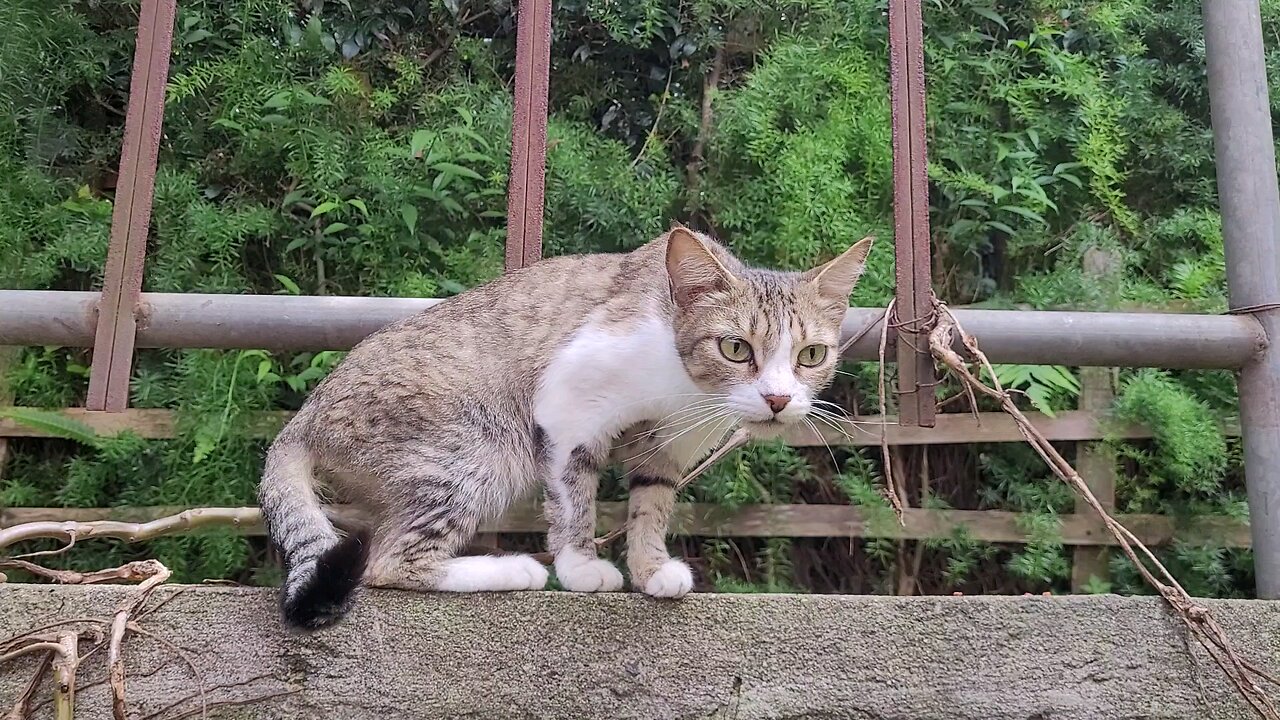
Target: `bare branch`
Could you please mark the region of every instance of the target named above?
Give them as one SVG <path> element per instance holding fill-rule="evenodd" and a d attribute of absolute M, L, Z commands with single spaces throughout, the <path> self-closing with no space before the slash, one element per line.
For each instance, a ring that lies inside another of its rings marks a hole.
<path fill-rule="evenodd" d="M 55 652 L 51 651 L 46 653 L 37 665 L 36 670 L 10 711 L 5 717 L 5 720 L 26 720 L 32 713 L 32 703 L 36 692 L 44 676 L 50 668 Z"/>
<path fill-rule="evenodd" d="M 108 672 L 112 697 L 113 716 L 115 720 L 127 720 L 125 697 L 125 673 L 122 646 L 132 615 L 146 600 L 155 587 L 164 582 L 170 577 L 171 571 L 157 560 L 147 560 L 135 564 L 145 569 L 148 574 L 134 593 L 119 606 L 113 618 L 108 649 Z"/>
<path fill-rule="evenodd" d="M 905 526 L 904 511 L 904 502 L 893 472 L 890 448 L 887 437 L 887 425 L 882 422 L 880 430 L 880 442 L 885 482 L 885 493 L 900 525 Z M 883 316 L 879 345 L 878 388 L 879 407 L 881 418 L 885 417 L 887 409 L 885 376 L 887 341 L 890 322 L 897 299 L 890 301 Z"/>
<path fill-rule="evenodd" d="M 52 663 L 55 682 L 53 693 L 56 720 L 74 720 L 76 673 L 79 665 L 78 650 L 79 632 L 68 632 L 61 636 L 58 643 L 59 651 Z"/>
<path fill-rule="evenodd" d="M 47 521 L 27 523 L 0 529 L 0 549 L 25 541 L 44 538 L 62 539 L 69 542 L 92 538 L 114 538 L 132 542 L 148 540 L 166 535 L 190 531 L 201 527 L 225 525 L 238 526 L 260 523 L 261 515 L 257 508 L 198 508 L 184 511 L 178 514 L 144 523 L 134 523 L 114 521 L 68 522 Z"/>

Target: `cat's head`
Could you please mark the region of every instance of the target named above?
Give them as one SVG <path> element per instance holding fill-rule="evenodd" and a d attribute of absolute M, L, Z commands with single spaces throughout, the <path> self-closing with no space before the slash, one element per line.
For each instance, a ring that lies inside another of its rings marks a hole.
<path fill-rule="evenodd" d="M 674 327 L 677 347 L 688 374 L 702 390 L 722 396 L 724 405 L 757 435 L 775 434 L 787 425 L 798 422 L 812 411 L 817 395 L 833 381 L 839 359 L 840 331 L 851 293 L 864 268 L 873 238 L 863 239 L 830 262 L 802 273 L 749 268 L 713 240 L 677 225 L 667 235 L 666 262 L 675 309 Z"/>

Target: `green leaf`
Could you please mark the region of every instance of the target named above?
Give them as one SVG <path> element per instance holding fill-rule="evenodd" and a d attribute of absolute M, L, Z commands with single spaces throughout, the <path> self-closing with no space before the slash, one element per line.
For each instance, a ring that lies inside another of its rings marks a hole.
<path fill-rule="evenodd" d="M 287 89 L 279 91 L 274 94 L 264 103 L 263 107 L 271 109 L 281 109 L 291 106 L 291 100 L 293 95 L 293 91 Z"/>
<path fill-rule="evenodd" d="M 1018 206 L 1002 206 L 1000 209 L 1016 214 L 1039 223 L 1046 223 L 1045 219 L 1039 214 L 1029 209 Z"/>
<path fill-rule="evenodd" d="M 301 189 L 295 189 L 287 194 L 281 202 L 281 208 L 288 208 L 300 201 L 306 196 L 306 191 Z"/>
<path fill-rule="evenodd" d="M 416 232 L 416 227 L 418 219 L 418 211 L 413 205 L 403 205 L 400 209 L 400 214 L 404 222 L 410 233 Z"/>
<path fill-rule="evenodd" d="M 312 219 L 330 212 L 339 207 L 339 203 L 331 201 L 326 201 L 315 207 L 312 211 L 310 216 Z"/>
<path fill-rule="evenodd" d="M 440 162 L 432 166 L 433 169 L 440 172 L 445 172 L 476 180 L 483 180 L 483 177 L 469 168 L 452 163 L 446 162 Z"/>
<path fill-rule="evenodd" d="M 215 127 L 224 127 L 244 133 L 246 129 L 241 123 L 228 119 L 220 118 L 210 123 Z"/>
<path fill-rule="evenodd" d="M 305 235 L 296 238 L 287 245 L 285 249 L 286 253 L 291 252 L 307 244 L 311 240 L 310 236 Z"/>
<path fill-rule="evenodd" d="M 100 446 L 101 438 L 94 429 L 86 424 L 68 417 L 60 413 L 30 408 L 9 407 L 0 409 L 0 418 L 9 418 L 18 423 L 37 430 L 54 437 L 70 440 L 93 447 Z"/>
<path fill-rule="evenodd" d="M 322 234 L 322 235 L 327 236 L 347 229 L 351 226 L 345 223 L 337 222 L 339 223 L 334 223 L 326 227 Z"/>
<path fill-rule="evenodd" d="M 993 9 L 989 8 L 974 7 L 976 8 L 971 8 L 974 13 L 989 20 L 997 24 L 1007 31 L 1008 26 L 1004 18 L 997 12 Z"/>
<path fill-rule="evenodd" d="M 410 150 L 410 158 L 422 159 L 424 150 L 434 144 L 435 136 L 432 132 L 425 130 L 416 130 L 411 137 Z"/>
<path fill-rule="evenodd" d="M 272 276 L 291 294 L 296 295 L 300 295 L 301 293 L 299 286 L 291 279 L 285 275 L 275 274 Z"/>
<path fill-rule="evenodd" d="M 352 206 L 358 209 L 363 215 L 368 216 L 369 212 L 367 205 L 362 199 L 351 199 L 346 202 Z"/>

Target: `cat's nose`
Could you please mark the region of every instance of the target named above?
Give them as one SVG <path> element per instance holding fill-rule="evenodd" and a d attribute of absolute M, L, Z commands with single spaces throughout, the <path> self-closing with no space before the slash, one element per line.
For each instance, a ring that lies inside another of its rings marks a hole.
<path fill-rule="evenodd" d="M 778 413 L 782 411 L 791 400 L 791 396 L 787 395 L 764 395 L 763 398 L 774 413 Z"/>

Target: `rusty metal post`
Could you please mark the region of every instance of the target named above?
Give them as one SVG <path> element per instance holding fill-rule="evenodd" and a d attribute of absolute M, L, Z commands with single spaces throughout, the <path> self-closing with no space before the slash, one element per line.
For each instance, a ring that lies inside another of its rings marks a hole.
<path fill-rule="evenodd" d="M 1231 311 L 1250 314 L 1259 321 L 1270 342 L 1264 354 L 1243 368 L 1238 383 L 1245 466 L 1258 598 L 1280 599 L 1280 346 L 1280 211 L 1280 203 L 1259 0 L 1205 0 L 1203 5 L 1210 96 Z"/>
<path fill-rule="evenodd" d="M 175 0 L 142 0 L 134 59 L 103 290 L 99 304 L 87 404 L 87 409 L 120 412 L 127 408 L 136 328 L 135 316 L 142 284 L 143 264 L 151 211 L 175 14 Z"/>
<path fill-rule="evenodd" d="M 922 8 L 920 0 L 892 0 L 889 4 L 892 129 L 894 164 L 894 216 L 896 287 L 894 320 L 898 330 L 897 342 L 899 421 L 902 425 L 932 427 L 935 423 L 935 365 L 926 340 L 932 312 L 931 266 L 926 141 Z"/>
<path fill-rule="evenodd" d="M 523 267 L 537 261 L 541 257 L 544 201 L 551 29 L 551 0 L 519 0 L 517 20 L 517 42 L 511 163 L 508 199 L 508 216 L 505 263 L 508 270 Z"/>

